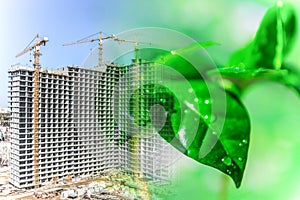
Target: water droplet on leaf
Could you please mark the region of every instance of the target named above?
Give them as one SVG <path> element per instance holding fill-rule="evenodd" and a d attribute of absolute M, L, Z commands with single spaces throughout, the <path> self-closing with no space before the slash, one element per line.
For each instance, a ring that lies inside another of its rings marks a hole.
<path fill-rule="evenodd" d="M 232 159 L 230 157 L 226 156 L 227 157 L 222 158 L 222 161 L 225 165 L 230 166 L 232 163 Z"/>
<path fill-rule="evenodd" d="M 194 156 L 194 157 L 198 155 L 199 153 L 196 149 L 192 148 L 190 150 L 189 148 L 187 152 L 189 156 Z"/>
<path fill-rule="evenodd" d="M 213 131 L 212 130 L 212 135 L 217 135 L 217 132 Z"/>
<path fill-rule="evenodd" d="M 166 104 L 166 100 L 161 98 L 160 101 L 161 102 L 164 104 L 165 102 Z"/>
<path fill-rule="evenodd" d="M 216 115 L 213 115 L 212 113 L 211 118 L 211 123 L 214 123 L 217 119 Z"/>

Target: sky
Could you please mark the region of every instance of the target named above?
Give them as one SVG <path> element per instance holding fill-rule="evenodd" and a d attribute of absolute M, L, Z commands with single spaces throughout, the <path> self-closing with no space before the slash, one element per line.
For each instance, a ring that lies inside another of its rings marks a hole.
<path fill-rule="evenodd" d="M 0 35 L 0 89 L 1 93 L 0 102 L 0 107 L 7 107 L 7 88 L 8 84 L 7 71 L 11 65 L 19 64 L 32 66 L 31 60 L 33 54 L 28 53 L 18 58 L 14 56 L 23 50 L 37 34 L 49 37 L 49 42 L 41 50 L 42 54 L 41 63 L 42 68 L 54 69 L 60 67 L 70 65 L 82 65 L 91 52 L 91 49 L 97 47 L 97 43 L 89 43 L 64 47 L 62 44 L 81 39 L 94 33 L 102 31 L 110 35 L 130 30 L 135 28 L 150 27 L 160 27 L 175 30 L 187 35 L 198 41 L 216 41 L 222 45 L 216 48 L 212 47 L 210 52 L 217 62 L 225 62 L 230 52 L 243 45 L 252 38 L 266 9 L 274 4 L 274 0 L 258 0 L 254 1 L 248 0 L 243 1 L 229 0 L 203 1 L 193 0 L 182 1 L 178 0 L 154 0 L 150 1 L 144 0 L 129 0 L 125 1 L 117 0 L 104 1 L 100 0 L 88 0 L 84 1 L 60 0 L 26 0 L 22 1 L 14 0 L 0 0 L 0 24 L 1 28 Z M 294 3 L 299 0 L 290 0 Z"/>
<path fill-rule="evenodd" d="M 0 35 L 0 89 L 1 93 L 0 102 L 0 107 L 7 107 L 7 92 L 8 84 L 7 71 L 11 66 L 16 64 L 32 66 L 31 60 L 33 54 L 28 53 L 18 58 L 14 56 L 23 50 L 38 33 L 41 37 L 46 36 L 50 39 L 45 47 L 41 47 L 42 56 L 41 59 L 41 67 L 51 69 L 69 65 L 82 65 L 84 61 L 91 52 L 91 49 L 96 47 L 97 43 L 89 43 L 64 47 L 62 44 L 72 41 L 78 40 L 97 32 L 102 31 L 108 34 L 115 34 L 135 28 L 148 27 L 160 27 L 172 29 L 183 33 L 197 40 L 208 40 L 225 38 L 225 35 L 233 35 L 227 33 L 226 23 L 223 22 L 222 16 L 235 5 L 233 1 L 225 1 L 219 0 L 218 7 L 208 1 L 199 1 L 195 0 L 183 1 L 178 0 L 170 1 L 162 1 L 158 0 L 146 1 L 129 0 L 125 1 L 112 0 L 108 1 L 86 0 L 87 1 L 55 0 L 48 1 L 44 0 L 23 0 L 25 1 L 12 0 L 8 1 L 0 0 L 0 24 L 1 28 Z M 242 8 L 242 10 L 232 12 L 232 16 L 228 16 L 228 20 L 236 15 L 244 14 L 242 18 L 254 17 L 250 14 L 254 11 L 258 13 L 255 17 L 258 20 L 249 20 L 249 26 L 242 28 L 247 34 L 242 34 L 243 38 L 239 34 L 235 34 L 235 40 L 226 38 L 223 42 L 228 42 L 238 43 L 238 37 L 242 41 L 251 36 L 265 8 L 255 4 L 245 2 L 248 9 Z M 216 33 L 215 36 L 210 33 Z M 225 46 L 222 48 L 229 48 Z"/>

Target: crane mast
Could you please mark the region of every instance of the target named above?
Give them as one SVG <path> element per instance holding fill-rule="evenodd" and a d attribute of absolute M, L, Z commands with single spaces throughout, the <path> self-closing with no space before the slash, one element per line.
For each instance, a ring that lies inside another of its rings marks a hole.
<path fill-rule="evenodd" d="M 114 39 L 115 37 L 114 35 L 106 36 L 108 37 L 103 37 L 103 33 L 101 31 L 99 34 L 99 38 L 87 39 L 78 40 L 73 42 L 63 44 L 63 46 L 67 46 L 77 44 L 92 42 L 98 41 L 98 47 L 99 45 L 98 49 L 99 51 L 98 64 L 99 68 L 101 65 L 102 67 L 104 63 L 103 62 L 103 40 L 110 39 Z"/>
<path fill-rule="evenodd" d="M 46 42 L 50 41 L 45 37 L 42 39 L 39 38 L 39 35 L 36 35 L 35 39 L 35 43 L 28 47 L 23 50 L 23 51 L 16 55 L 16 57 L 18 57 L 30 51 L 34 50 L 34 61 L 33 65 L 34 69 L 34 99 L 33 108 L 34 112 L 33 121 L 33 131 L 34 129 L 33 138 L 33 157 L 34 177 L 34 186 L 36 190 L 39 186 L 39 122 L 39 117 L 38 119 L 39 113 L 39 85 L 40 63 L 40 57 L 41 55 L 40 50 L 40 46 L 45 46 Z"/>
<path fill-rule="evenodd" d="M 98 42 L 99 46 L 99 51 L 98 62 L 100 68 L 103 64 L 103 43 L 102 32 L 100 32 L 99 43 Z M 107 39 L 109 39 L 108 37 Z"/>
<path fill-rule="evenodd" d="M 134 54 L 135 58 L 134 67 L 134 76 L 133 78 L 135 82 L 138 82 L 140 78 L 139 73 L 139 52 L 138 45 L 141 44 L 147 44 L 151 45 L 151 43 L 143 42 L 138 41 L 138 39 L 134 40 L 127 40 L 121 39 L 113 35 L 109 36 L 105 38 L 102 37 L 102 32 L 100 32 L 100 37 L 95 39 L 81 40 L 76 41 L 74 42 L 63 44 L 63 46 L 64 46 L 89 42 L 99 41 L 99 48 L 98 46 L 99 52 L 99 58 L 98 62 L 99 66 L 103 66 L 103 40 L 106 39 L 112 39 L 117 42 L 120 43 L 134 43 L 135 45 L 135 49 Z M 139 130 L 135 129 L 136 134 L 133 138 L 132 143 L 133 148 L 132 151 L 133 155 L 134 155 L 131 161 L 133 165 L 134 170 L 135 174 L 135 181 L 142 187 L 143 191 L 142 193 L 143 199 L 150 199 L 148 187 L 146 182 L 142 180 L 140 176 L 141 172 L 139 168 L 138 160 L 138 156 L 139 148 L 138 150 L 139 140 L 138 136 Z M 135 122 L 138 123 L 139 119 L 140 110 L 139 105 L 139 100 L 140 94 L 138 89 L 135 93 L 134 110 Z"/>
<path fill-rule="evenodd" d="M 128 40 L 117 38 L 115 38 L 114 41 L 121 43 L 121 42 L 130 43 L 134 43 L 135 45 L 135 50 L 134 48 L 135 53 L 134 58 L 135 56 L 135 61 L 134 65 L 137 66 L 138 64 L 139 54 L 138 56 L 139 52 L 139 47 L 138 49 L 139 44 L 144 44 L 151 45 L 151 43 L 149 42 L 142 42 L 138 41 L 137 37 L 136 40 Z"/>
<path fill-rule="evenodd" d="M 132 138 L 131 143 L 133 148 L 131 149 L 132 151 L 133 157 L 131 158 L 131 162 L 133 165 L 134 173 L 135 171 L 134 178 L 135 182 L 142 188 L 141 192 L 142 199 L 146 200 L 150 199 L 149 191 L 147 183 L 143 180 L 143 176 L 139 166 L 138 159 L 139 159 L 138 155 L 139 151 L 139 128 L 136 126 L 134 131 L 135 133 Z M 136 40 L 126 40 L 118 38 L 115 38 L 114 41 L 121 43 L 121 42 L 130 43 L 134 43 L 135 45 L 134 54 L 135 60 L 134 58 L 133 73 L 133 81 L 135 82 L 139 82 L 140 78 L 139 65 L 139 47 L 138 49 L 139 44 L 146 44 L 151 45 L 151 43 L 138 41 L 138 39 L 136 36 Z M 137 90 L 134 93 L 134 110 L 133 108 L 135 123 L 137 123 L 138 125 L 140 118 L 140 111 L 141 113 L 140 104 L 140 98 L 142 94 L 141 94 L 139 89 L 135 89 Z"/>

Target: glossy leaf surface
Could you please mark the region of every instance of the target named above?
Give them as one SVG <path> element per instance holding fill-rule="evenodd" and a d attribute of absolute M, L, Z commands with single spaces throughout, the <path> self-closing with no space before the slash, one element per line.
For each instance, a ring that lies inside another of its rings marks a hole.
<path fill-rule="evenodd" d="M 153 64 L 147 65 L 147 69 L 152 67 L 155 72 L 156 83 L 150 84 L 146 84 L 142 85 L 132 94 L 130 102 L 130 115 L 137 120 L 134 122 L 141 127 L 149 127 L 150 123 L 156 130 L 160 136 L 182 153 L 198 162 L 215 168 L 230 176 L 234 181 L 238 188 L 241 183 L 246 163 L 249 144 L 250 122 L 248 114 L 245 108 L 240 101 L 234 94 L 225 91 L 214 82 L 201 75 L 201 73 L 205 74 L 206 70 L 213 67 L 209 65 L 203 65 L 203 71 L 197 69 L 189 62 L 183 58 L 187 52 L 183 50 L 175 53 L 152 49 L 142 49 L 139 53 L 141 58 L 154 60 Z M 136 105 L 139 105 L 139 116 L 134 112 Z M 137 97 L 139 102 L 135 102 Z M 142 69 L 139 73 L 143 73 Z"/>
<path fill-rule="evenodd" d="M 198 100 L 192 100 L 187 96 L 191 96 L 191 90 L 186 90 L 182 88 L 181 96 L 176 95 L 166 88 L 161 86 L 149 85 L 145 86 L 140 89 L 140 93 L 146 93 L 145 90 L 152 91 L 150 95 L 144 95 L 144 98 L 140 99 L 145 107 L 141 109 L 148 111 L 155 106 L 160 105 L 165 108 L 161 113 L 156 111 L 156 116 L 152 113 L 151 119 L 146 117 L 140 125 L 144 126 L 151 121 L 153 126 L 157 128 L 158 133 L 169 143 L 182 153 L 196 161 L 215 168 L 230 176 L 234 181 L 238 188 L 241 183 L 247 159 L 247 155 L 249 143 L 250 124 L 248 115 L 245 108 L 237 98 L 230 93 L 226 93 L 226 106 L 225 113 L 221 108 L 220 112 L 217 110 L 212 114 L 212 106 L 223 106 L 223 99 L 213 98 L 209 95 L 206 84 L 202 81 L 194 81 L 189 81 Z M 220 131 L 216 128 L 215 124 L 221 121 L 223 122 L 223 127 Z M 161 121 L 165 122 L 163 127 L 157 126 Z M 181 83 L 177 81 L 176 86 L 180 87 Z M 199 112 L 194 108 L 199 107 Z M 215 90 L 219 89 L 217 86 Z"/>

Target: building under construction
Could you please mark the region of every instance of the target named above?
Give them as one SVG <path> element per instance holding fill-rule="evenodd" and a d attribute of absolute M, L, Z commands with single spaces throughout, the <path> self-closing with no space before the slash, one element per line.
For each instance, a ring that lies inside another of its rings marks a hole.
<path fill-rule="evenodd" d="M 19 188 L 28 188 L 39 187 L 50 182 L 62 180 L 68 177 L 77 177 L 96 173 L 115 168 L 134 173 L 138 173 L 145 178 L 157 181 L 168 180 L 172 174 L 173 168 L 171 164 L 173 149 L 152 129 L 145 130 L 152 133 L 139 137 L 137 142 L 131 142 L 131 138 L 135 135 L 143 132 L 149 119 L 149 112 L 143 108 L 143 99 L 133 103 L 133 112 L 131 108 L 131 101 L 137 79 L 141 78 L 140 72 L 128 73 L 134 66 L 121 67 L 111 64 L 103 71 L 70 66 L 55 70 L 42 70 L 38 72 L 39 79 L 38 86 L 38 97 L 34 88 L 34 68 L 15 66 L 9 70 L 9 103 L 11 115 L 10 127 L 11 139 L 11 151 L 10 162 L 11 168 L 10 183 Z M 138 95 L 139 99 L 145 98 L 146 93 L 151 93 L 151 85 Z M 153 76 L 150 69 L 142 74 L 144 80 Z M 138 172 L 134 166 L 138 166 Z M 34 98 L 39 101 L 35 103 Z M 35 131 L 38 135 L 34 137 Z M 172 103 L 172 99 L 167 102 Z"/>

